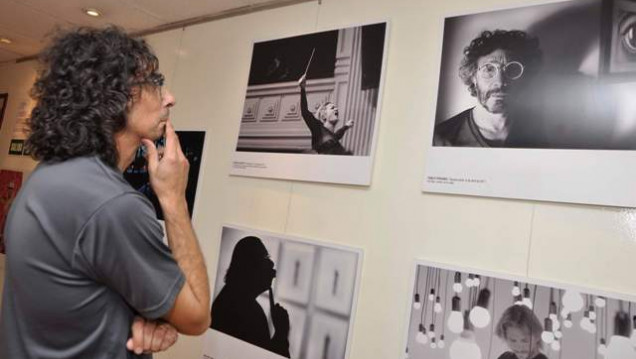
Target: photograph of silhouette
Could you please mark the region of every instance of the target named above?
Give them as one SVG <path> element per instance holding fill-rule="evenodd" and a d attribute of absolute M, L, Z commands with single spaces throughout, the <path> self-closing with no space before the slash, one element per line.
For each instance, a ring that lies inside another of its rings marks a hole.
<path fill-rule="evenodd" d="M 176 131 L 177 136 L 179 137 L 180 145 L 190 165 L 188 176 L 188 182 L 186 190 L 186 199 L 190 216 L 192 217 L 196 192 L 201 164 L 205 135 L 205 131 Z M 163 220 L 164 216 L 157 197 L 149 183 L 149 178 L 147 170 L 147 162 L 145 156 L 145 150 L 144 146 L 140 146 L 131 165 L 124 171 L 123 176 L 129 182 L 133 188 L 142 193 L 150 200 L 154 207 L 159 220 Z M 161 153 L 164 144 L 164 137 L 154 142 Z"/>
<path fill-rule="evenodd" d="M 415 282 L 411 296 L 408 333 L 405 355 L 411 359 L 630 359 L 636 358 L 634 346 L 636 334 L 632 324 L 636 318 L 636 307 L 632 299 L 624 296 L 560 286 L 539 285 L 522 278 L 501 278 L 438 264 L 422 262 L 416 266 Z"/>
<path fill-rule="evenodd" d="M 211 311 L 211 326 L 205 338 L 204 358 L 233 358 L 238 357 L 246 359 L 280 358 L 307 359 L 346 359 L 357 290 L 360 262 L 360 252 L 352 249 L 321 245 L 315 242 L 257 231 L 225 226 L 223 230 Z"/>
<path fill-rule="evenodd" d="M 339 167 L 348 167 L 355 171 L 366 170 L 366 165 L 372 155 L 378 126 L 379 103 L 387 28 L 386 22 L 332 30 L 254 43 L 247 87 L 234 159 L 233 174 L 316 181 L 351 183 L 347 175 L 316 176 L 315 173 L 325 174 L 348 171 Z M 342 156 L 348 156 L 347 162 L 364 163 L 364 167 L 342 165 Z M 364 175 L 354 174 L 348 176 L 355 178 Z"/>

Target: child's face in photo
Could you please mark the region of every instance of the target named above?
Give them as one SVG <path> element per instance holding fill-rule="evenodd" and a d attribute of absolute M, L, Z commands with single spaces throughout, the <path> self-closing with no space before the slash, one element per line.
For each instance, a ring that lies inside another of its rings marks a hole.
<path fill-rule="evenodd" d="M 536 351 L 538 347 L 537 343 L 540 338 L 533 338 L 527 328 L 509 327 L 506 331 L 506 336 L 505 340 L 509 348 L 516 355 L 518 359 L 530 359 L 536 355 Z"/>

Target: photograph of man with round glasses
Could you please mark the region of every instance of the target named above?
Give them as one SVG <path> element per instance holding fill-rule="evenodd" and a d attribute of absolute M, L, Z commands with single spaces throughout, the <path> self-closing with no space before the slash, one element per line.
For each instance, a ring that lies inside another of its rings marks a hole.
<path fill-rule="evenodd" d="M 519 100 L 521 91 L 527 80 L 533 77 L 541 62 L 542 55 L 538 39 L 518 30 L 485 30 L 464 48 L 463 55 L 459 68 L 459 77 L 477 103 L 473 106 L 435 125 L 433 146 L 480 147 L 514 147 L 514 135 L 511 131 L 514 123 L 514 110 Z"/>

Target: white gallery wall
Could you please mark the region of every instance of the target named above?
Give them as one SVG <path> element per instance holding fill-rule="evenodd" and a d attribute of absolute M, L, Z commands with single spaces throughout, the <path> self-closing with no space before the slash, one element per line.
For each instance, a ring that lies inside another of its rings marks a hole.
<path fill-rule="evenodd" d="M 351 359 L 401 358 L 404 348 L 414 271 L 415 258 L 532 278 L 636 295 L 636 282 L 632 262 L 636 255 L 636 212 L 632 209 L 421 193 L 420 186 L 423 178 L 427 148 L 432 136 L 441 46 L 443 16 L 542 3 L 538 1 L 483 0 L 478 2 L 467 0 L 323 0 L 225 19 L 149 36 L 148 40 L 157 53 L 169 87 L 178 100 L 171 116 L 177 130 L 203 130 L 207 132 L 193 221 L 208 264 L 210 279 L 214 281 L 222 224 L 225 223 L 363 248 L 362 277 L 350 355 Z M 228 176 L 238 134 L 250 63 L 253 42 L 388 20 L 388 46 L 383 88 L 380 100 L 379 134 L 371 185 L 363 187 Z M 0 135 L 0 168 L 29 172 L 35 164 L 28 157 L 7 156 L 11 134 L 18 111 L 18 98 L 25 96 L 34 75 L 34 63 L 0 66 L 0 92 L 9 92 L 9 101 Z M 182 336 L 174 347 L 155 358 L 199 358 L 203 344 L 200 338 Z"/>

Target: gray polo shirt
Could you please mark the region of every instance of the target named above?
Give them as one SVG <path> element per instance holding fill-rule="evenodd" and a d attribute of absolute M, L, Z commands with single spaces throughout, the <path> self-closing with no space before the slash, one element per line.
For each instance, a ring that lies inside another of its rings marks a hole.
<path fill-rule="evenodd" d="M 42 163 L 36 168 L 18 194 L 8 216 L 5 229 L 6 247 L 6 262 L 0 333 L 0 358 L 138 358 L 125 347 L 133 317 L 137 313 L 149 319 L 159 318 L 170 310 L 185 280 L 168 247 L 162 243 L 163 232 L 150 202 L 128 185 L 121 174 L 95 157 L 84 157 L 57 163 Z"/>

